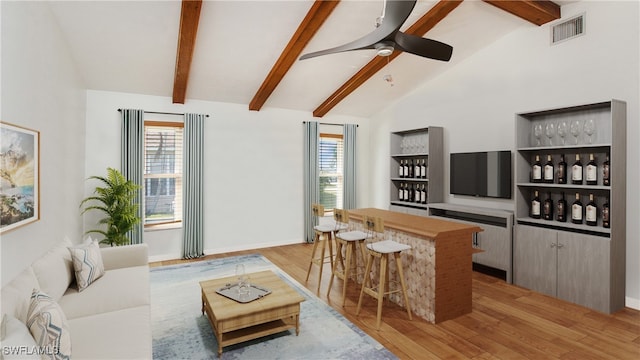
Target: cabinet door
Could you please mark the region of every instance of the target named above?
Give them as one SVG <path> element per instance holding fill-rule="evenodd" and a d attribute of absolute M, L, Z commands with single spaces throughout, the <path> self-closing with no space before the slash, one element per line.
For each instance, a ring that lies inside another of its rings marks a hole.
<path fill-rule="evenodd" d="M 523 225 L 516 225 L 516 235 L 514 239 L 514 283 L 520 286 L 552 296 L 556 296 L 557 274 L 557 252 L 556 248 L 557 238 L 557 232 L 552 230 Z"/>
<path fill-rule="evenodd" d="M 610 239 L 591 235 L 562 232 L 558 234 L 558 297 L 562 299 L 607 313 L 611 312 L 609 306 L 610 284 L 609 273 L 610 251 Z"/>
<path fill-rule="evenodd" d="M 473 255 L 473 261 L 480 264 L 504 270 L 509 271 L 511 259 L 511 251 L 509 230 L 503 227 L 494 226 L 482 224 L 478 224 L 484 231 L 477 233 L 478 247 L 484 251 Z"/>

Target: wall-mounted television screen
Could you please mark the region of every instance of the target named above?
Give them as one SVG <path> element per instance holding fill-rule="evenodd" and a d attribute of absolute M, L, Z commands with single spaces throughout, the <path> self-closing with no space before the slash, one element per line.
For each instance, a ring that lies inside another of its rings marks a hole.
<path fill-rule="evenodd" d="M 463 195 L 480 197 L 501 198 L 510 199 L 512 196 L 512 186 L 511 151 L 490 151 L 488 152 L 454 153 L 450 153 L 450 194 Z"/>

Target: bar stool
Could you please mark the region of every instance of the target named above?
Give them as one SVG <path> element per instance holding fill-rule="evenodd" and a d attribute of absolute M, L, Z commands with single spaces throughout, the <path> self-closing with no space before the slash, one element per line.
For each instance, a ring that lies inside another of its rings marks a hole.
<path fill-rule="evenodd" d="M 411 248 L 409 245 L 399 243 L 392 240 L 383 240 L 366 244 L 368 254 L 369 254 L 365 271 L 365 275 L 356 311 L 357 316 L 361 309 L 362 300 L 365 293 L 377 299 L 378 300 L 376 329 L 380 330 L 382 306 L 385 295 L 402 291 L 405 305 L 409 319 L 412 320 L 412 316 L 404 278 L 402 263 L 400 253 Z M 401 286 L 401 290 L 385 291 L 385 287 L 388 281 L 388 262 L 390 254 L 393 254 Z M 384 223 L 382 219 L 377 217 L 364 217 L 363 224 L 367 230 L 376 237 L 384 233 Z M 375 258 L 380 258 L 379 275 L 379 281 L 377 285 L 377 291 L 372 283 L 370 271 Z"/>
<path fill-rule="evenodd" d="M 349 216 L 348 211 L 341 209 L 334 209 L 334 218 L 337 224 L 343 225 L 345 229 L 336 233 L 335 232 L 336 250 L 336 257 L 333 264 L 332 272 L 327 293 L 327 298 L 329 298 L 334 278 L 337 277 L 343 280 L 343 288 L 342 295 L 343 301 L 342 305 L 344 308 L 346 301 L 346 290 L 352 265 L 351 261 L 353 260 L 355 281 L 353 282 L 357 284 L 357 276 L 358 272 L 357 261 L 357 249 L 360 248 L 363 263 L 366 259 L 366 254 L 365 241 L 370 235 L 365 232 L 356 230 L 349 230 Z M 346 251 L 345 257 L 342 254 L 343 247 Z"/>
<path fill-rule="evenodd" d="M 320 289 L 323 267 L 323 266 L 327 261 L 327 256 L 325 256 L 325 251 L 326 243 L 328 243 L 329 250 L 328 261 L 333 269 L 334 260 L 332 240 L 334 232 L 339 230 L 341 228 L 334 222 L 318 225 L 314 226 L 315 236 L 311 257 L 305 283 L 308 281 L 313 264 L 319 265 L 319 272 L 317 293 Z M 317 204 L 312 204 L 312 211 L 317 223 L 319 218 L 324 216 L 325 211 L 323 205 Z M 320 244 L 320 254 L 316 256 L 316 252 L 319 244 Z"/>

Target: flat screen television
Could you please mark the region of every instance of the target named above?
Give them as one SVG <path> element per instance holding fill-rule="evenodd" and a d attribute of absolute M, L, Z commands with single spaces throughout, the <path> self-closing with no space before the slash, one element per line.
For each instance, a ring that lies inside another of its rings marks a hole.
<path fill-rule="evenodd" d="M 481 197 L 512 199 L 512 186 L 511 151 L 491 151 L 487 152 L 450 153 L 450 194 L 463 195 Z"/>

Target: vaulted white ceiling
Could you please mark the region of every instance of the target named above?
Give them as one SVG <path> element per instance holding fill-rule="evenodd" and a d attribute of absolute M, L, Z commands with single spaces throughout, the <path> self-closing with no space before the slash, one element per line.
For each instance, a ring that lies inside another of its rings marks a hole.
<path fill-rule="evenodd" d="M 51 1 L 50 6 L 68 42 L 68 46 L 88 89 L 166 96 L 172 97 L 181 9 L 181 1 Z M 312 0 L 284 1 L 261 0 L 255 1 L 203 1 L 186 94 L 186 105 L 190 99 L 243 104 L 248 105 L 312 5 Z M 424 36 L 450 44 L 454 49 L 451 61 L 442 62 L 404 53 L 391 62 L 333 108 L 329 113 L 368 117 L 420 86 L 428 86 L 429 80 L 447 71 L 501 37 L 520 28 L 537 26 L 485 2 L 473 0 L 466 0 Z M 307 111 L 311 112 L 361 68 L 376 56 L 374 50 L 361 50 L 296 61 L 263 106 Z M 374 29 L 375 19 L 382 13 L 383 1 L 342 0 L 306 47 L 302 53 L 321 50 L 343 44 L 365 35 Z M 419 0 L 413 12 L 401 30 L 405 29 L 433 7 L 438 1 Z M 392 82 L 384 81 L 384 75 L 391 75 Z"/>

